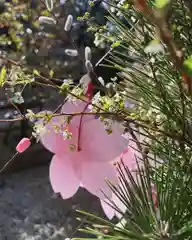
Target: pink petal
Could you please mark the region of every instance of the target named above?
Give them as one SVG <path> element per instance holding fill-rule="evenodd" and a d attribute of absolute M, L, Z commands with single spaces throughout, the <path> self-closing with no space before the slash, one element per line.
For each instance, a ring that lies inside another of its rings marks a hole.
<path fill-rule="evenodd" d="M 80 181 L 76 175 L 71 163 L 71 160 L 67 154 L 61 158 L 55 155 L 53 157 L 50 166 L 50 179 L 53 190 L 57 193 L 60 192 L 62 197 L 65 199 L 72 197 L 77 191 L 79 187 L 80 183 Z"/>
<path fill-rule="evenodd" d="M 115 171 L 113 167 L 108 163 L 88 162 L 87 160 L 82 166 L 82 172 L 81 181 L 84 186 L 88 191 L 97 196 L 101 199 L 106 199 L 106 195 L 109 199 L 112 195 L 112 192 L 108 185 L 106 181 L 107 180 L 113 183 L 114 184 L 116 184 L 117 180 Z"/>
<path fill-rule="evenodd" d="M 101 200 L 100 199 L 101 205 L 101 206 L 105 214 L 110 220 L 114 217 L 115 213 L 114 209 L 108 204 L 107 205 L 108 199 L 105 199 L 105 201 Z"/>
<path fill-rule="evenodd" d="M 87 104 L 87 102 L 85 101 L 80 100 L 76 100 L 74 101 L 67 101 L 63 106 L 61 110 L 62 113 L 70 113 L 68 114 L 72 113 L 77 112 L 75 113 L 79 112 L 83 111 L 83 110 Z"/>
<path fill-rule="evenodd" d="M 16 147 L 17 152 L 22 153 L 27 149 L 28 149 L 31 144 L 31 142 L 29 138 L 25 138 L 21 139 L 21 140 Z"/>
<path fill-rule="evenodd" d="M 113 193 L 112 199 L 119 211 L 115 211 L 115 215 L 118 216 L 116 217 L 120 219 L 122 216 L 122 214 L 126 212 L 127 208 L 121 200 Z"/>
<path fill-rule="evenodd" d="M 46 130 L 46 131 L 41 134 L 40 135 L 40 140 L 43 145 L 50 151 L 54 153 L 56 153 L 58 149 L 62 144 L 63 142 L 63 138 L 62 134 L 58 133 L 56 133 L 54 126 L 60 122 L 62 118 L 60 117 L 55 117 L 55 118 L 50 120 L 48 124 L 45 126 Z"/>
<path fill-rule="evenodd" d="M 107 133 L 104 128 L 104 124 L 98 119 L 94 119 L 94 120 L 87 122 L 84 128 L 83 136 L 88 135 L 89 135 L 90 139 L 88 147 L 92 153 L 92 160 L 97 161 L 106 161 L 106 162 L 110 161 L 114 159 L 122 153 L 126 147 L 128 143 L 128 140 L 122 137 L 122 133 L 121 129 L 119 125 L 115 123 L 113 125 L 113 131 L 111 134 L 107 134 Z"/>
<path fill-rule="evenodd" d="M 88 102 L 80 100 L 75 100 L 77 101 L 69 101 L 64 104 L 61 110 L 61 113 L 67 113 L 71 114 L 84 112 L 88 112 Z M 79 126 L 79 122 L 80 122 L 81 115 L 76 115 L 75 117 L 74 115 L 71 121 L 72 124 L 75 124 L 75 126 Z M 84 115 L 83 118 L 83 122 L 86 122 L 93 119 L 95 117 L 92 115 Z"/>
<path fill-rule="evenodd" d="M 87 148 L 91 154 L 92 161 L 110 161 L 119 155 L 124 149 L 127 146 L 128 142 L 125 138 L 124 139 L 121 135 L 123 131 L 118 124 L 113 124 L 113 134 L 108 135 L 104 128 L 104 124 L 98 119 L 95 119 L 94 115 L 85 115 L 81 116 L 74 116 L 70 122 L 70 126 L 73 128 L 79 129 L 80 125 L 80 119 L 82 120 L 80 132 L 80 147 L 84 149 Z M 62 109 L 62 112 L 69 113 L 73 113 L 88 112 L 89 110 L 86 102 L 80 101 L 82 100 L 78 100 L 74 102 L 69 102 L 65 103 Z"/>
<path fill-rule="evenodd" d="M 135 155 L 135 151 L 130 147 L 128 147 L 124 153 L 122 153 L 120 157 L 123 162 L 125 165 L 126 166 L 128 167 L 130 171 L 132 170 L 136 170 L 137 168 L 137 164 Z"/>
<path fill-rule="evenodd" d="M 80 152 L 75 151 L 73 152 L 69 152 L 68 155 L 69 156 L 71 161 L 71 165 L 72 165 L 76 175 L 79 179 L 81 179 L 82 173 L 82 164 L 84 163 L 86 156 L 84 155 L 84 151 L 78 151 Z M 82 183 L 81 181 L 81 185 L 83 185 Z"/>
<path fill-rule="evenodd" d="M 126 207 L 122 202 L 115 194 L 116 193 L 112 193 L 111 203 L 108 199 L 105 199 L 105 201 L 101 200 L 101 205 L 106 215 L 109 219 L 112 219 L 115 214 L 119 219 L 122 218 L 122 214 L 126 212 L 127 208 Z M 115 210 L 116 207 L 119 211 Z M 110 206 L 113 206 L 114 203 L 114 208 Z M 109 201 L 109 205 L 108 203 Z"/>
<path fill-rule="evenodd" d="M 90 141 L 91 139 L 90 134 L 82 134 L 84 133 L 84 129 L 86 129 L 87 122 L 91 121 L 94 119 L 94 115 L 93 114 L 87 115 L 82 115 L 78 114 L 78 115 L 73 116 L 70 122 L 70 127 L 77 130 L 76 131 L 78 136 L 79 129 L 80 130 L 81 148 L 87 147 L 87 145 Z M 88 107 L 88 103 L 81 100 L 76 100 L 75 102 L 69 101 L 64 104 L 62 108 L 61 113 L 67 113 L 72 114 L 76 113 L 87 112 L 89 111 Z M 95 129 L 91 130 L 94 131 L 94 130 Z M 81 125 L 80 123 L 81 121 Z"/>
<path fill-rule="evenodd" d="M 63 153 L 68 152 L 69 150 L 70 145 L 76 145 L 77 141 L 76 139 L 77 137 L 77 129 L 70 127 L 69 128 L 68 132 L 72 132 L 73 137 L 70 139 L 65 140 L 63 133 L 65 132 L 65 118 L 62 116 L 58 116 L 60 117 L 55 117 L 52 119 L 50 121 L 46 126 L 46 131 L 41 134 L 40 135 L 40 140 L 43 145 L 50 151 L 54 153 L 56 153 L 60 155 Z M 63 132 L 57 132 L 55 128 L 55 126 L 59 126 L 60 129 L 61 127 L 62 123 L 63 125 Z"/>

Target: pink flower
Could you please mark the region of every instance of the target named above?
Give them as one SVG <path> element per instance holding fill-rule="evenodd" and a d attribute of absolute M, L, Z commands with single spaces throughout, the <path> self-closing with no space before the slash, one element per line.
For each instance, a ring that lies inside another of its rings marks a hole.
<path fill-rule="evenodd" d="M 25 138 L 21 139 L 21 141 L 17 144 L 16 148 L 17 152 L 22 153 L 28 149 L 31 144 L 31 142 L 29 138 Z"/>
<path fill-rule="evenodd" d="M 100 200 L 101 204 L 101 206 L 105 214 L 110 220 L 115 216 L 116 216 L 120 219 L 122 216 L 121 212 L 122 213 L 125 213 L 127 208 L 126 207 L 122 201 L 113 193 L 112 194 L 112 198 L 109 200 L 110 199 Z M 117 208 L 118 210 L 115 209 Z"/>
<path fill-rule="evenodd" d="M 76 192 L 80 186 L 84 186 L 88 191 L 102 199 L 106 198 L 103 192 L 109 197 L 113 195 L 106 181 L 106 179 L 114 183 L 117 181 L 115 169 L 110 163 L 110 161 L 118 157 L 127 144 L 127 140 L 121 136 L 122 130 L 118 124 L 114 123 L 112 127 L 112 134 L 107 134 L 102 123 L 99 119 L 95 119 L 94 115 L 89 114 L 89 115 L 75 115 L 67 125 L 66 116 L 54 117 L 46 126 L 46 132 L 40 136 L 41 142 L 47 149 L 55 154 L 50 165 L 50 179 L 54 192 L 60 192 L 63 198 L 66 199 L 72 197 Z M 62 113 L 70 113 L 87 112 L 87 103 L 80 101 L 73 102 L 67 102 L 62 109 Z M 67 138 L 69 134 L 73 134 L 71 138 Z M 55 131 L 56 126 L 59 126 L 59 130 Z M 69 133 L 65 133 L 67 129 Z"/>
<path fill-rule="evenodd" d="M 110 199 L 106 199 L 102 200 L 101 198 L 101 205 L 103 209 L 106 216 L 110 219 L 111 219 L 115 216 L 116 216 L 120 219 L 122 216 L 122 214 L 126 212 L 126 207 L 122 201 L 117 197 L 115 193 L 112 193 L 112 198 Z M 135 152 L 129 145 L 116 161 L 116 163 L 122 164 L 121 163 L 123 162 L 124 165 L 129 168 L 129 170 L 134 172 L 137 168 L 137 164 L 135 156 Z M 119 210 L 120 211 L 115 210 L 112 206 L 115 205 L 113 206 Z M 119 182 L 118 185 L 120 186 L 123 184 Z M 122 169 L 123 171 L 123 166 Z M 126 172 L 125 175 L 126 177 Z"/>

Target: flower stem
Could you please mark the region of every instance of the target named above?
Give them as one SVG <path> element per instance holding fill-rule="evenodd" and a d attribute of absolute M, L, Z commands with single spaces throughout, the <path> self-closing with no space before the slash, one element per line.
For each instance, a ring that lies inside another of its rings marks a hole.
<path fill-rule="evenodd" d="M 78 131 L 77 147 L 77 149 L 78 152 L 81 151 L 80 145 L 81 135 L 82 124 L 83 114 L 82 115 L 81 113 L 80 119 Z M 82 114 L 85 110 L 86 111 L 87 108 L 90 103 L 87 103 L 82 112 Z"/>

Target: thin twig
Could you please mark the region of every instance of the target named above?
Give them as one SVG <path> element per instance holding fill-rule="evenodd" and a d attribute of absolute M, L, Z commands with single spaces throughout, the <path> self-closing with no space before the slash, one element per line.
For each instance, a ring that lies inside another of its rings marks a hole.
<path fill-rule="evenodd" d="M 12 157 L 0 170 L 0 174 L 2 174 L 5 170 L 13 161 L 19 153 L 17 151 Z"/>
<path fill-rule="evenodd" d="M 113 48 L 110 47 L 110 48 L 104 55 L 95 65 L 95 67 L 99 66 L 100 63 L 112 52 Z"/>

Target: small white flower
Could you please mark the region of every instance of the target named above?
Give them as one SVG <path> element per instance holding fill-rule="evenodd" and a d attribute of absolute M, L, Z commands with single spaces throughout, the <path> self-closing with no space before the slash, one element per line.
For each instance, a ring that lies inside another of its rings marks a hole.
<path fill-rule="evenodd" d="M 30 109 L 27 109 L 27 114 L 24 116 L 32 122 L 35 121 L 36 117 L 35 113 Z"/>
<path fill-rule="evenodd" d="M 68 132 L 66 131 L 64 131 L 62 132 L 64 140 L 68 139 Z"/>
<path fill-rule="evenodd" d="M 44 125 L 45 124 L 39 123 L 35 123 L 34 127 L 33 125 L 33 130 L 32 135 L 36 138 L 36 142 L 39 142 L 40 138 L 40 134 L 41 135 L 45 134 L 47 130 L 46 129 Z"/>

